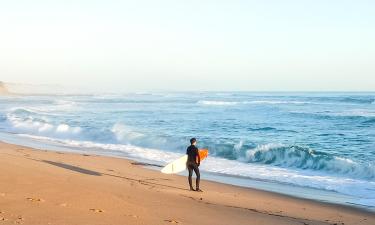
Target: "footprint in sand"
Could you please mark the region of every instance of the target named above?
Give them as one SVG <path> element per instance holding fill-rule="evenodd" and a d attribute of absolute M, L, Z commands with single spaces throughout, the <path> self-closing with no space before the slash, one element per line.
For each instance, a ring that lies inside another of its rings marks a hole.
<path fill-rule="evenodd" d="M 62 203 L 58 205 L 62 207 L 67 207 L 69 205 L 66 203 Z"/>
<path fill-rule="evenodd" d="M 22 224 L 24 220 L 24 217 L 23 219 L 20 215 L 14 222 L 16 224 Z"/>
<path fill-rule="evenodd" d="M 27 198 L 26 199 L 32 202 L 45 202 L 45 200 L 38 198 L 29 198 L 31 197 Z"/>
<path fill-rule="evenodd" d="M 135 218 L 139 218 L 139 216 L 132 214 L 126 214 L 128 215 L 124 215 L 126 216 Z"/>
<path fill-rule="evenodd" d="M 177 224 L 180 223 L 179 221 L 170 219 L 167 219 L 163 221 L 165 221 L 171 223 Z"/>
<path fill-rule="evenodd" d="M 0 221 L 6 221 L 7 219 L 5 217 L 1 216 L 0 217 Z M 2 211 L 0 211 L 0 214 L 4 214 L 4 212 Z"/>
<path fill-rule="evenodd" d="M 0 217 L 0 221 L 8 221 L 8 219 L 3 216 L 5 215 L 1 215 L 1 214 L 5 214 L 5 212 L 4 211 L 0 211 Z"/>
<path fill-rule="evenodd" d="M 97 209 L 88 209 L 91 211 L 97 213 L 103 213 L 104 211 L 105 210 Z"/>

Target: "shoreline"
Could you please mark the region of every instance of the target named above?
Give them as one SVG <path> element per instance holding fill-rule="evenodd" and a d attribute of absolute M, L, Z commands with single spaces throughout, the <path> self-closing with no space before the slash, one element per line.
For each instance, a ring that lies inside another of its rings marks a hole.
<path fill-rule="evenodd" d="M 304 199 L 324 203 L 353 208 L 370 212 L 375 212 L 375 207 L 352 203 L 355 201 L 355 197 L 332 191 L 325 190 L 309 187 L 295 185 L 287 183 L 282 183 L 256 179 L 226 174 L 218 174 L 207 171 L 202 171 L 205 175 L 202 180 L 210 181 L 222 184 L 232 185 L 238 187 L 253 189 L 282 195 L 299 199 Z M 58 152 L 60 151 L 75 154 L 85 154 L 98 156 L 118 158 L 137 162 L 141 164 L 153 164 L 156 162 L 123 155 L 118 155 L 104 154 L 103 151 L 95 149 L 84 149 L 66 146 L 55 145 L 51 143 L 43 142 L 32 139 L 15 137 L 11 134 L 2 133 L 1 137 L 3 142 L 11 144 L 20 145 L 26 147 L 38 149 L 47 149 L 50 151 Z M 154 166 L 144 167 L 158 172 L 162 165 L 155 164 Z M 182 174 L 175 174 L 178 176 L 187 176 L 187 172 Z"/>
<path fill-rule="evenodd" d="M 132 160 L 103 156 L 71 153 L 37 149 L 0 142 L 0 213 L 0 223 L 3 217 L 5 223 L 13 224 L 17 221 L 26 224 L 82 224 L 82 221 L 90 221 L 90 224 L 168 224 L 172 223 L 189 224 L 248 224 L 251 220 L 258 224 L 296 224 L 370 224 L 375 222 L 375 214 L 359 208 L 305 199 L 266 191 L 220 183 L 212 181 L 202 180 L 202 187 L 205 192 L 199 193 L 188 191 L 186 177 L 178 175 L 165 175 L 148 168 Z M 192 212 L 195 216 L 191 217 Z"/>

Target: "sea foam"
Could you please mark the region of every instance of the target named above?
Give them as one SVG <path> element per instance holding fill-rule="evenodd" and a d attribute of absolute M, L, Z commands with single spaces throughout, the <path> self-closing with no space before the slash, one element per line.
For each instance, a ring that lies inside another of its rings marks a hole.
<path fill-rule="evenodd" d="M 37 119 L 31 116 L 25 118 L 21 118 L 11 114 L 6 115 L 6 120 L 10 129 L 10 131 L 18 133 L 34 134 L 43 135 L 51 137 L 71 138 L 78 137 L 82 129 L 79 127 L 72 127 L 67 124 L 63 123 L 59 124 L 54 124 L 50 123 L 45 120 L 41 119 Z"/>

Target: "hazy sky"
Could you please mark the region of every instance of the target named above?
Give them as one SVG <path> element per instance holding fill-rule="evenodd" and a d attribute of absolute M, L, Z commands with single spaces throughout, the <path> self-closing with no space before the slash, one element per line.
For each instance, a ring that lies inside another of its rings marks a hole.
<path fill-rule="evenodd" d="M 375 91 L 375 1 L 351 0 L 306 0 L 210 1 L 206 0 L 192 1 L 172 0 L 168 1 L 142 0 L 130 1 L 118 0 L 88 1 L 76 0 L 51 1 L 29 0 L 0 0 L 0 80 L 22 83 L 76 85 L 94 88 L 100 91 L 193 90 L 303 91 L 320 90 Z"/>

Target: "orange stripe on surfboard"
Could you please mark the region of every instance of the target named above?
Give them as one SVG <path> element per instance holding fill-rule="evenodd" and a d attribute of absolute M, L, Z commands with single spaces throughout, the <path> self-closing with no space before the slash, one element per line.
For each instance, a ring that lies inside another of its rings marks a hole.
<path fill-rule="evenodd" d="M 200 159 L 201 161 L 207 157 L 208 155 L 208 149 L 199 149 L 198 154 L 199 152 Z M 198 158 L 196 160 L 198 163 Z"/>

